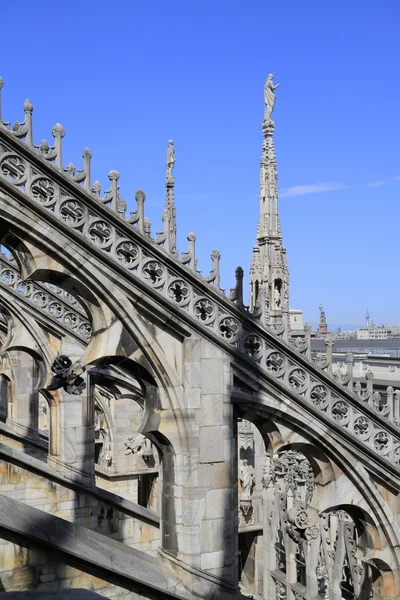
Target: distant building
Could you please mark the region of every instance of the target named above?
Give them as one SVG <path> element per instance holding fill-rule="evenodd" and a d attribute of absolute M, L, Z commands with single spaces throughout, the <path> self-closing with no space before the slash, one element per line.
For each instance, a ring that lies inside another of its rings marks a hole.
<path fill-rule="evenodd" d="M 375 340 L 373 339 L 381 340 L 385 340 L 389 338 L 391 334 L 391 331 L 385 327 L 379 327 L 373 324 L 360 328 L 357 331 L 357 339 L 360 340 L 366 339 L 367 340 Z"/>
<path fill-rule="evenodd" d="M 320 315 L 320 319 L 318 328 L 316 333 L 319 335 L 327 335 L 328 333 L 328 327 L 327 325 L 325 312 L 323 308 L 322 304 L 319 305 Z"/>

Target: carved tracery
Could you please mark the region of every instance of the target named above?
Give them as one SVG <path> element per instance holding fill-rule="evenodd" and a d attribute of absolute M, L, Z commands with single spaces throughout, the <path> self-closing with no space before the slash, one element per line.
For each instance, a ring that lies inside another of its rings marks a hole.
<path fill-rule="evenodd" d="M 373 598 L 373 579 L 371 567 L 361 560 L 361 525 L 345 510 L 337 508 L 320 513 L 314 496 L 316 485 L 314 472 L 309 461 L 301 452 L 290 449 L 284 450 L 273 456 L 266 455 L 262 482 L 264 489 L 264 535 L 271 540 L 271 552 L 268 566 L 270 596 L 277 599 L 288 598 L 327 598 L 340 599 Z"/>

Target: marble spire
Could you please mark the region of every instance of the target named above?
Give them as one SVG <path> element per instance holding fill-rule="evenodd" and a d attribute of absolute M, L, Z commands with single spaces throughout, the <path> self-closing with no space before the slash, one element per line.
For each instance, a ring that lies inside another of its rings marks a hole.
<path fill-rule="evenodd" d="M 264 139 L 260 164 L 260 217 L 258 223 L 256 244 L 253 249 L 253 254 L 250 272 L 250 310 L 262 309 L 263 319 L 267 325 L 274 329 L 277 334 L 287 339 L 289 332 L 289 321 L 288 317 L 289 303 L 289 279 L 286 255 L 286 250 L 282 245 L 282 236 L 278 210 L 278 196 L 277 169 L 273 135 L 275 128 L 275 124 L 271 117 L 275 106 L 276 98 L 275 91 L 280 84 L 274 85 L 273 74 L 269 74 L 264 87 L 264 101 L 265 105 L 262 129 Z"/>

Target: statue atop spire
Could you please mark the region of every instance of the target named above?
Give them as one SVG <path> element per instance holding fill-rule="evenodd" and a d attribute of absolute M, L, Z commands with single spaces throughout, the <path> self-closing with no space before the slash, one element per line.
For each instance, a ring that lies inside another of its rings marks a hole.
<path fill-rule="evenodd" d="M 174 145 L 172 140 L 169 140 L 168 145 L 167 153 L 166 168 L 166 176 L 167 178 L 172 177 L 172 172 L 175 164 L 175 160 Z"/>
<path fill-rule="evenodd" d="M 176 161 L 173 141 L 169 139 L 168 143 L 166 163 L 166 200 L 163 221 L 165 218 L 164 228 L 165 242 L 164 242 L 166 250 L 171 253 L 177 255 L 176 242 L 176 234 L 177 230 L 176 223 L 176 213 L 174 195 L 174 187 L 175 179 L 172 173 Z"/>
<path fill-rule="evenodd" d="M 274 85 L 273 80 L 273 74 L 270 73 L 267 78 L 264 88 L 264 98 L 265 108 L 264 117 L 265 121 L 270 121 L 271 117 L 276 101 L 276 96 L 274 92 L 281 85 L 279 84 Z"/>

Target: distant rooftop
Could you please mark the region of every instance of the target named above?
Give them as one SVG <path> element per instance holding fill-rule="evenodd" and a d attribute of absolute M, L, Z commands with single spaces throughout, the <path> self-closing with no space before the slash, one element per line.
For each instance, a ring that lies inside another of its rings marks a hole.
<path fill-rule="evenodd" d="M 374 355 L 379 354 L 383 354 L 400 357 L 400 339 L 390 339 L 386 340 L 372 339 L 335 339 L 334 341 L 333 352 L 346 352 L 370 354 Z M 325 344 L 323 339 L 311 339 L 311 347 L 312 351 L 316 351 L 325 352 Z"/>

